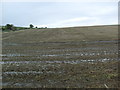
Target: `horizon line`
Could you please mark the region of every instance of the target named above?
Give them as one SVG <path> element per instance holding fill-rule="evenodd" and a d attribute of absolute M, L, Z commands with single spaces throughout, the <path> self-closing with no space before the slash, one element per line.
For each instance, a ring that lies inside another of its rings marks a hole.
<path fill-rule="evenodd" d="M 35 25 L 37 26 L 33 25 L 34 27 L 35 29 L 35 27 L 40 28 L 45 28 L 43 27 L 52 28 L 68 28 L 81 27 L 90 27 L 103 26 L 107 26 L 116 25 L 120 25 L 118 24 L 101 24 L 97 25 L 88 25 L 76 26 L 70 26 L 58 27 L 53 27 L 41 26 L 42 27 Z M 12 24 L 16 27 L 26 27 L 26 28 L 30 26 L 19 26 Z M 6 25 L 0 25 L 1 27 Z"/>

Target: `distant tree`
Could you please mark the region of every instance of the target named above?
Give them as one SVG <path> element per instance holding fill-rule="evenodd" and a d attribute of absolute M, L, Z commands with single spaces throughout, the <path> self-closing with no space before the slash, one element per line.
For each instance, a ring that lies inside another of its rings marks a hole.
<path fill-rule="evenodd" d="M 2 27 L 2 31 L 6 30 L 4 29 L 6 28 Z"/>
<path fill-rule="evenodd" d="M 37 25 L 36 28 L 38 28 Z"/>
<path fill-rule="evenodd" d="M 14 28 L 13 24 L 6 24 L 5 29 L 10 30 L 15 30 L 15 26 Z"/>
<path fill-rule="evenodd" d="M 33 28 L 34 27 L 31 23 L 30 26 L 30 28 Z"/>
<path fill-rule="evenodd" d="M 11 24 L 6 24 L 5 29 L 12 30 L 13 30 L 13 25 Z"/>

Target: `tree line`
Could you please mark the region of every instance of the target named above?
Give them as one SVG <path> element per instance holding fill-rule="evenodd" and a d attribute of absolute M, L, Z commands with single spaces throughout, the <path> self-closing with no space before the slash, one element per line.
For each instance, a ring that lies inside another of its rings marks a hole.
<path fill-rule="evenodd" d="M 2 31 L 9 30 L 9 31 L 12 30 L 13 31 L 25 29 L 36 29 L 34 28 L 39 29 L 45 28 L 44 29 L 48 27 L 43 27 L 39 28 L 36 26 L 35 28 L 33 24 L 30 24 L 29 27 L 17 27 L 12 24 L 7 24 L 4 26 L 2 26 Z"/>

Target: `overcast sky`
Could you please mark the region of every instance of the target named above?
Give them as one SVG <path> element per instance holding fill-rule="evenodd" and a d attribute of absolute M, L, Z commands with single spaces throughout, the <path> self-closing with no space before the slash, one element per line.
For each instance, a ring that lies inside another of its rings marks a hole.
<path fill-rule="evenodd" d="M 35 26 L 41 27 L 45 27 L 45 26 L 54 28 L 57 27 L 66 27 L 79 26 L 98 25 L 102 25 L 117 24 L 118 22 L 118 2 L 76 2 L 72 1 L 74 2 L 6 2 L 2 3 L 2 24 L 4 25 L 10 23 L 8 24 L 13 24 L 16 26 L 29 26 L 29 24 L 33 24 Z"/>

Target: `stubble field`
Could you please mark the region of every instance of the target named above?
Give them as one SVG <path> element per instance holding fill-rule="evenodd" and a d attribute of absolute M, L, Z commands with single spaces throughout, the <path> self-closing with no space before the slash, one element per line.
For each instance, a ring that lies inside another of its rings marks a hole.
<path fill-rule="evenodd" d="M 78 27 L 64 28 L 48 29 L 44 29 L 24 30 L 12 32 L 3 32 L 2 41 L 3 41 L 2 56 L 2 73 L 3 87 L 6 88 L 10 87 L 11 88 L 21 88 L 25 87 L 36 88 L 40 87 L 45 88 L 114 88 L 118 87 L 118 32 L 118 26 L 116 25 L 113 25 L 109 26 L 105 26 L 83 27 Z"/>

